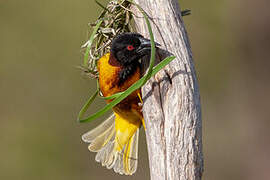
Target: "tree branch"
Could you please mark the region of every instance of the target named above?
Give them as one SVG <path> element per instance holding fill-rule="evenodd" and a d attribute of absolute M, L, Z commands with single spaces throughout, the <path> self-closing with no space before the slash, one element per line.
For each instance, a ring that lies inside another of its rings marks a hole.
<path fill-rule="evenodd" d="M 171 63 L 149 80 L 147 84 L 142 88 L 143 100 L 144 101 L 143 110 L 146 126 L 146 133 L 150 166 L 151 180 L 200 180 L 202 176 L 203 168 L 202 139 L 202 132 L 201 111 L 199 90 L 194 67 L 190 45 L 181 16 L 180 8 L 177 0 L 135 0 L 146 12 L 152 20 L 152 26 L 155 37 L 155 41 L 161 44 L 164 50 L 158 50 L 158 56 L 162 59 L 171 53 L 177 57 Z M 134 16 L 136 25 L 137 31 L 148 38 L 148 30 L 143 18 L 136 8 L 133 8 L 134 13 L 138 16 Z"/>

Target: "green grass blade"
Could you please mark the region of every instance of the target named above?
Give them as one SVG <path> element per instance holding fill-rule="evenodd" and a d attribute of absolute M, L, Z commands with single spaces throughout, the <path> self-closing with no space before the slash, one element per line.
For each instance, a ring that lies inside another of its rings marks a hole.
<path fill-rule="evenodd" d="M 170 56 L 168 57 L 163 60 L 157 65 L 153 68 L 153 70 L 151 74 L 151 78 L 153 76 L 167 65 L 173 60 L 177 57 L 174 56 Z"/>
<path fill-rule="evenodd" d="M 155 55 L 156 51 L 154 38 L 151 26 L 149 19 L 146 14 L 144 10 L 137 4 L 131 1 L 128 2 L 130 2 L 136 6 L 140 11 L 143 15 L 146 22 L 150 38 L 151 44 L 151 53 L 149 66 L 148 71 L 146 75 L 147 78 L 144 80 L 146 81 L 151 77 L 151 73 L 154 65 Z"/>
<path fill-rule="evenodd" d="M 125 92 L 118 92 L 120 93 L 116 93 L 110 96 L 105 97 L 101 97 L 107 100 L 112 99 L 114 99 L 118 97 Z M 136 83 L 137 83 L 137 82 L 136 81 Z"/>
<path fill-rule="evenodd" d="M 99 5 L 103 10 L 108 11 L 110 11 L 108 9 L 99 2 L 96 0 L 95 1 L 95 3 Z"/>
<path fill-rule="evenodd" d="M 157 65 L 154 67 L 150 75 L 150 78 L 149 79 L 153 76 L 159 71 L 172 61 L 174 58 L 175 60 L 175 56 L 172 56 L 168 57 L 163 60 Z M 134 91 L 144 85 L 148 79 L 147 78 L 145 75 L 144 77 L 143 77 L 131 86 L 130 88 L 134 88 Z M 102 97 L 107 100 L 112 99 L 114 99 L 120 96 L 120 95 L 125 93 L 125 91 L 123 92 L 117 93 L 111 96 L 106 97 Z M 147 80 L 144 82 L 142 81 Z"/>
<path fill-rule="evenodd" d="M 187 9 L 186 9 L 182 11 L 181 12 L 181 16 L 186 16 L 191 14 L 191 10 Z"/>
<path fill-rule="evenodd" d="M 89 40 L 84 56 L 84 58 L 83 64 L 86 68 L 87 66 L 89 57 L 89 53 L 94 39 L 95 35 L 97 32 L 100 26 L 103 21 L 104 20 L 100 19 L 99 20 L 95 27 L 94 28 L 92 33 L 89 39 Z"/>
<path fill-rule="evenodd" d="M 80 111 L 78 115 L 77 120 L 80 121 L 80 118 L 81 120 L 84 114 L 92 103 L 98 94 L 99 93 L 99 89 L 97 89 L 95 93 L 89 98 Z"/>
<path fill-rule="evenodd" d="M 123 92 L 115 99 L 110 103 L 108 104 L 103 108 L 97 112 L 85 119 L 78 120 L 81 122 L 89 122 L 101 116 L 106 112 L 116 105 L 128 96 L 133 92 L 138 89 L 145 84 L 147 76 L 144 76 L 134 84 L 127 89 L 127 90 Z M 154 75 L 168 64 L 174 59 L 175 59 L 175 56 L 171 56 L 166 58 L 162 61 L 156 66 L 153 69 L 150 75 L 150 77 L 154 76 Z M 108 98 L 108 99 L 112 96 L 106 98 Z"/>

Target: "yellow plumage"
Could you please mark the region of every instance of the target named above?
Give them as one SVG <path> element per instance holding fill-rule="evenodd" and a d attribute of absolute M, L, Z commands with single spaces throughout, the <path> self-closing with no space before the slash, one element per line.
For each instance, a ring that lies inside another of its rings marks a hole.
<path fill-rule="evenodd" d="M 129 175 L 133 174 L 137 168 L 138 146 L 139 129 L 144 120 L 141 111 L 141 106 L 139 106 L 140 98 L 140 90 L 137 90 L 113 108 L 114 113 L 99 126 L 83 135 L 82 138 L 85 142 L 90 143 L 89 148 L 90 151 L 97 152 L 96 160 L 109 169 L 113 168 L 115 172 L 122 174 Z M 126 79 L 124 83 L 119 84 L 119 73 L 123 67 L 117 65 L 113 65 L 108 61 L 114 61 L 112 60 L 109 53 L 100 58 L 98 62 L 99 80 L 101 91 L 105 97 L 125 90 L 138 80 L 141 76 L 139 66 L 133 75 Z M 106 102 L 109 103 L 111 99 Z"/>

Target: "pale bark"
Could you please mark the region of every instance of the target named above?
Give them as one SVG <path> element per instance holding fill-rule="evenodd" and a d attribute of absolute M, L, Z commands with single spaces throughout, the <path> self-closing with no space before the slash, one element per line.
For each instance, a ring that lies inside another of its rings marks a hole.
<path fill-rule="evenodd" d="M 191 49 L 185 28 L 182 19 L 179 5 L 177 0 L 135 0 L 147 13 L 152 20 L 152 25 L 155 41 L 161 44 L 162 48 L 169 53 L 164 53 L 165 51 L 159 51 L 158 56 L 162 59 L 170 53 L 177 56 L 172 62 L 151 79 L 148 82 L 142 89 L 143 99 L 143 113 L 146 125 L 146 133 L 150 166 L 151 180 L 200 180 L 202 176 L 203 168 L 202 139 L 202 128 L 200 98 L 198 84 L 194 67 Z M 135 20 L 137 31 L 146 37 L 149 37 L 147 27 L 142 16 L 134 6 L 133 11 L 137 14 Z"/>

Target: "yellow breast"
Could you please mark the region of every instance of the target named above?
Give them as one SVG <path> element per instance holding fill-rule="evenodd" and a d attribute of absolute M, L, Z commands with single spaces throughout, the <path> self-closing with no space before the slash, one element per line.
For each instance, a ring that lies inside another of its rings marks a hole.
<path fill-rule="evenodd" d="M 105 97 L 108 96 L 110 96 L 116 93 L 124 91 L 138 80 L 140 79 L 140 71 L 139 67 L 137 68 L 135 73 L 126 80 L 124 84 L 123 82 L 120 86 L 119 83 L 119 74 L 122 68 L 121 66 L 113 66 L 109 64 L 110 53 L 107 53 L 107 54 L 100 58 L 98 62 L 99 80 L 99 84 L 102 92 Z"/>

